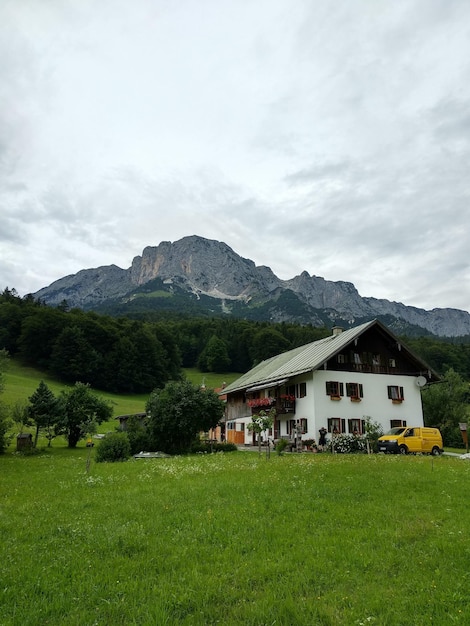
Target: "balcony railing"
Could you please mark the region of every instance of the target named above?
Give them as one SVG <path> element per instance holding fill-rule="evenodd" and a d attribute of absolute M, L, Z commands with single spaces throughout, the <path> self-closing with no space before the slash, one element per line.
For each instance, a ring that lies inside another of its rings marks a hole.
<path fill-rule="evenodd" d="M 295 399 L 289 398 L 263 398 L 261 399 L 249 400 L 248 405 L 250 406 L 252 415 L 256 415 L 262 410 L 268 412 L 272 409 L 275 409 L 277 415 L 295 413 Z"/>

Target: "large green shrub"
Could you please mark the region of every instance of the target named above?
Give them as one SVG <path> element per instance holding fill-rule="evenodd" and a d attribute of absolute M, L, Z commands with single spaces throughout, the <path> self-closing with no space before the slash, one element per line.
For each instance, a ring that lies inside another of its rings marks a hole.
<path fill-rule="evenodd" d="M 152 449 L 152 446 L 148 430 L 146 426 L 137 415 L 132 415 L 127 419 L 126 426 L 126 431 L 130 445 L 130 450 L 132 455 L 143 451 L 147 451 Z"/>
<path fill-rule="evenodd" d="M 205 432 L 217 426 L 224 414 L 224 404 L 215 392 L 192 385 L 189 381 L 176 381 L 167 384 L 164 389 L 157 389 L 152 392 L 146 406 L 146 410 L 149 416 L 148 428 L 151 436 L 153 450 L 158 450 L 171 454 L 189 453 L 192 445 L 200 432 Z"/>
<path fill-rule="evenodd" d="M 290 443 L 285 439 L 279 439 L 276 444 L 275 447 L 276 455 L 281 456 L 288 445 Z"/>
<path fill-rule="evenodd" d="M 117 432 L 115 433 L 109 433 L 106 437 L 101 440 L 97 447 L 95 460 L 98 462 L 107 462 L 126 461 L 131 455 L 131 449 L 128 437 L 125 432 Z"/>

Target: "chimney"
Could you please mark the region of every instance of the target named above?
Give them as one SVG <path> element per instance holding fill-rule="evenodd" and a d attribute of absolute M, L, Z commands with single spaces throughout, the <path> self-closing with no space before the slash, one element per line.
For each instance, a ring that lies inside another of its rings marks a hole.
<path fill-rule="evenodd" d="M 334 326 L 332 329 L 332 335 L 335 336 L 336 336 L 342 333 L 343 332 L 343 328 L 339 326 Z"/>

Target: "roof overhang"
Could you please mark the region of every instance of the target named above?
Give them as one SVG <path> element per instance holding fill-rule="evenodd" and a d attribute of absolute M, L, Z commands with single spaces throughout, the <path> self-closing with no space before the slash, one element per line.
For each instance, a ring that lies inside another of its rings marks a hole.
<path fill-rule="evenodd" d="M 279 380 L 273 381 L 268 381 L 258 385 L 250 387 L 246 389 L 246 393 L 249 393 L 264 389 L 275 387 L 279 386 L 285 383 L 290 379 L 288 378 L 284 378 Z"/>

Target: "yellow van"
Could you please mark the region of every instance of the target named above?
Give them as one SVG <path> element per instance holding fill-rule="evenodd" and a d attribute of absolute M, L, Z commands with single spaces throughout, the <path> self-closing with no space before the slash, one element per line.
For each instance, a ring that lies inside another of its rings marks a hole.
<path fill-rule="evenodd" d="M 441 433 L 437 428 L 421 427 L 395 427 L 378 439 L 378 451 L 388 453 L 398 453 L 402 454 L 415 453 L 428 453 L 434 455 L 440 455 L 443 451 L 443 445 Z"/>

